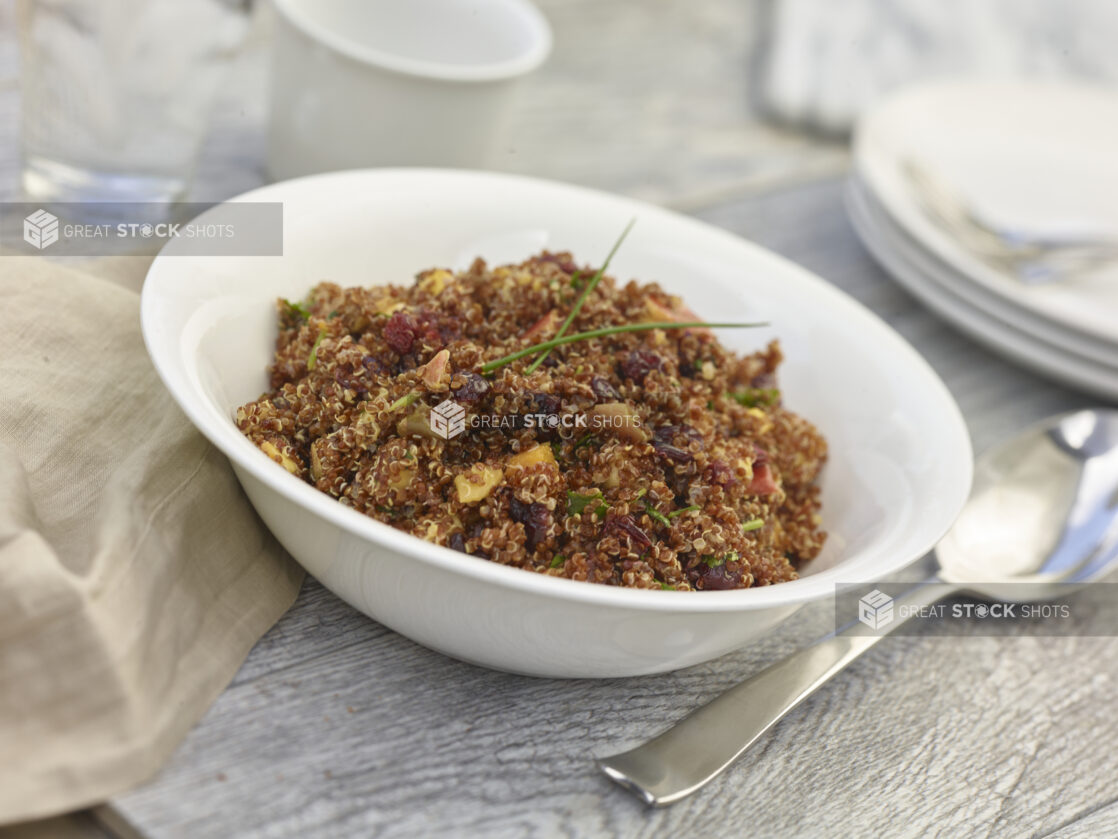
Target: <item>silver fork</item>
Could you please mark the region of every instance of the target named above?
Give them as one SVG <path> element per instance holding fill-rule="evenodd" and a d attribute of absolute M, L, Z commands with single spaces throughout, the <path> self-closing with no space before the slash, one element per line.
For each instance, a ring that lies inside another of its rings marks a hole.
<path fill-rule="evenodd" d="M 1027 284 L 1043 284 L 1069 279 L 1089 272 L 1118 259 L 1118 235 L 1083 229 L 1041 234 L 1009 227 L 986 218 L 953 188 L 916 161 L 908 159 L 902 168 L 922 208 L 932 220 L 969 250 L 993 266 Z"/>

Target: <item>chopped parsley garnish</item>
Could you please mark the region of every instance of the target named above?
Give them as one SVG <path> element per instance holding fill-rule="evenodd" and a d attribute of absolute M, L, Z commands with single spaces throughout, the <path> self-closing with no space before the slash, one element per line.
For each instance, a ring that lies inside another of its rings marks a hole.
<path fill-rule="evenodd" d="M 746 390 L 733 393 L 732 395 L 735 400 L 744 407 L 773 406 L 780 400 L 780 390 L 776 388 L 751 388 Z"/>
<path fill-rule="evenodd" d="M 388 407 L 388 411 L 393 411 L 403 407 L 407 407 L 414 403 L 419 397 L 419 393 L 413 391 L 398 399 Z"/>
<path fill-rule="evenodd" d="M 675 590 L 675 586 L 664 582 L 660 582 L 660 588 L 663 590 Z"/>
<path fill-rule="evenodd" d="M 683 514 L 701 509 L 698 505 L 690 505 L 690 506 L 674 511 L 668 514 L 668 519 L 674 518 Z"/>
<path fill-rule="evenodd" d="M 556 554 L 549 566 L 549 568 L 554 569 L 558 568 L 564 564 L 565 559 L 561 554 Z"/>
<path fill-rule="evenodd" d="M 308 308 L 304 303 L 298 302 L 292 302 L 285 298 L 281 298 L 281 302 L 285 306 L 285 310 L 287 314 L 306 320 L 310 318 L 311 314 Z"/>
<path fill-rule="evenodd" d="M 321 342 L 326 335 L 326 330 L 321 330 L 316 339 L 309 354 L 307 362 L 307 371 L 313 371 L 317 363 L 317 350 Z"/>
<path fill-rule="evenodd" d="M 649 516 L 655 521 L 665 526 L 670 526 L 671 524 L 668 518 L 655 509 L 652 505 L 645 502 L 645 509 Z"/>
<path fill-rule="evenodd" d="M 568 516 L 580 514 L 592 503 L 597 502 L 591 511 L 600 518 L 604 517 L 609 508 L 603 499 L 600 490 L 590 494 L 583 494 L 568 490 Z"/>
<path fill-rule="evenodd" d="M 764 520 L 759 518 L 748 521 L 743 524 L 743 532 L 748 532 L 760 529 L 764 526 Z"/>
<path fill-rule="evenodd" d="M 738 558 L 738 554 L 735 550 L 718 557 L 711 555 L 705 555 L 700 558 L 707 566 L 712 568 L 724 565 L 728 561 L 736 561 Z"/>

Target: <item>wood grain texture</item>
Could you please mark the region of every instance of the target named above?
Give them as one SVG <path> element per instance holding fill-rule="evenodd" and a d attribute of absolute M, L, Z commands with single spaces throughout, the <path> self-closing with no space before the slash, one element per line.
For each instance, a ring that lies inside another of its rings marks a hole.
<path fill-rule="evenodd" d="M 1113 837 L 1118 836 L 1118 801 L 1113 801 L 1108 804 L 1092 809 L 1078 817 L 1072 822 L 1043 835 L 1040 839 L 1097 839 L 1101 837 Z"/>
<path fill-rule="evenodd" d="M 787 718 L 738 765 L 701 794 L 664 811 L 649 811 L 598 773 L 590 758 L 635 745 L 705 699 L 826 632 L 833 618 L 828 603 L 802 610 L 773 637 L 715 662 L 662 676 L 590 682 L 539 680 L 485 671 L 425 650 L 362 617 L 311 581 L 294 609 L 261 641 L 238 676 L 155 782 L 110 803 L 113 812 L 151 837 L 242 836 L 719 836 L 746 830 L 753 836 L 847 837 L 885 828 L 887 836 L 1038 836 L 1070 825 L 1110 799 L 1098 779 L 1118 777 L 1118 721 L 1108 710 L 1118 673 L 1115 638 L 889 638 Z M 698 215 L 775 248 L 819 272 L 883 315 L 926 355 L 958 397 L 980 447 L 1049 413 L 1086 404 L 1084 399 L 1008 366 L 941 324 L 883 276 L 854 239 L 841 210 L 840 182 L 831 180 L 711 207 Z"/>

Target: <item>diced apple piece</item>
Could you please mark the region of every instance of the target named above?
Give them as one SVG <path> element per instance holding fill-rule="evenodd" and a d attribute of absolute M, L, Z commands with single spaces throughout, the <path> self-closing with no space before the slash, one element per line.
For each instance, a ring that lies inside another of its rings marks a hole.
<path fill-rule="evenodd" d="M 466 472 L 455 477 L 455 485 L 460 503 L 473 503 L 483 500 L 502 481 L 503 473 L 501 469 L 481 464 L 475 464 Z"/>
<path fill-rule="evenodd" d="M 319 440 L 316 440 L 311 446 L 311 453 L 310 457 L 311 463 L 311 472 L 312 478 L 316 481 L 320 479 L 323 473 L 323 469 L 318 451 Z"/>
<path fill-rule="evenodd" d="M 420 289 L 432 295 L 438 295 L 444 290 L 448 282 L 453 279 L 453 275 L 448 271 L 444 269 L 435 269 L 427 273 L 419 279 L 418 285 Z"/>
<path fill-rule="evenodd" d="M 509 458 L 509 466 L 518 466 L 525 467 L 533 465 L 537 463 L 549 463 L 557 466 L 553 451 L 549 445 L 538 445 L 528 450 L 521 452 Z"/>
<path fill-rule="evenodd" d="M 405 306 L 404 302 L 395 300 L 391 297 L 384 297 L 374 302 L 374 307 L 377 312 L 381 314 L 389 315 Z"/>
<path fill-rule="evenodd" d="M 449 371 L 449 361 L 450 355 L 448 349 L 442 349 L 423 367 L 422 380 L 429 388 L 435 388 L 439 383 L 444 373 Z"/>
<path fill-rule="evenodd" d="M 300 467 L 296 461 L 282 451 L 270 441 L 265 441 L 260 446 L 261 450 L 272 459 L 284 466 L 284 468 L 292 474 L 298 474 Z"/>
<path fill-rule="evenodd" d="M 395 490 L 402 490 L 409 486 L 415 476 L 416 472 L 415 467 L 410 467 L 402 470 L 395 478 L 391 479 L 388 483 L 391 488 Z"/>

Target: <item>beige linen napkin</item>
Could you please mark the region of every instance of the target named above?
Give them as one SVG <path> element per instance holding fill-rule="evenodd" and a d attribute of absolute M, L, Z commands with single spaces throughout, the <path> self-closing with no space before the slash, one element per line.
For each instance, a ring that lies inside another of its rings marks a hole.
<path fill-rule="evenodd" d="M 0 823 L 41 817 L 101 801 L 152 776 L 234 675 L 253 644 L 293 602 L 303 575 L 256 518 L 224 457 L 195 431 L 163 388 L 144 350 L 139 324 L 139 297 L 135 290 L 37 257 L 0 257 Z M 99 269 L 120 270 L 135 284 L 145 261 L 99 262 Z"/>

